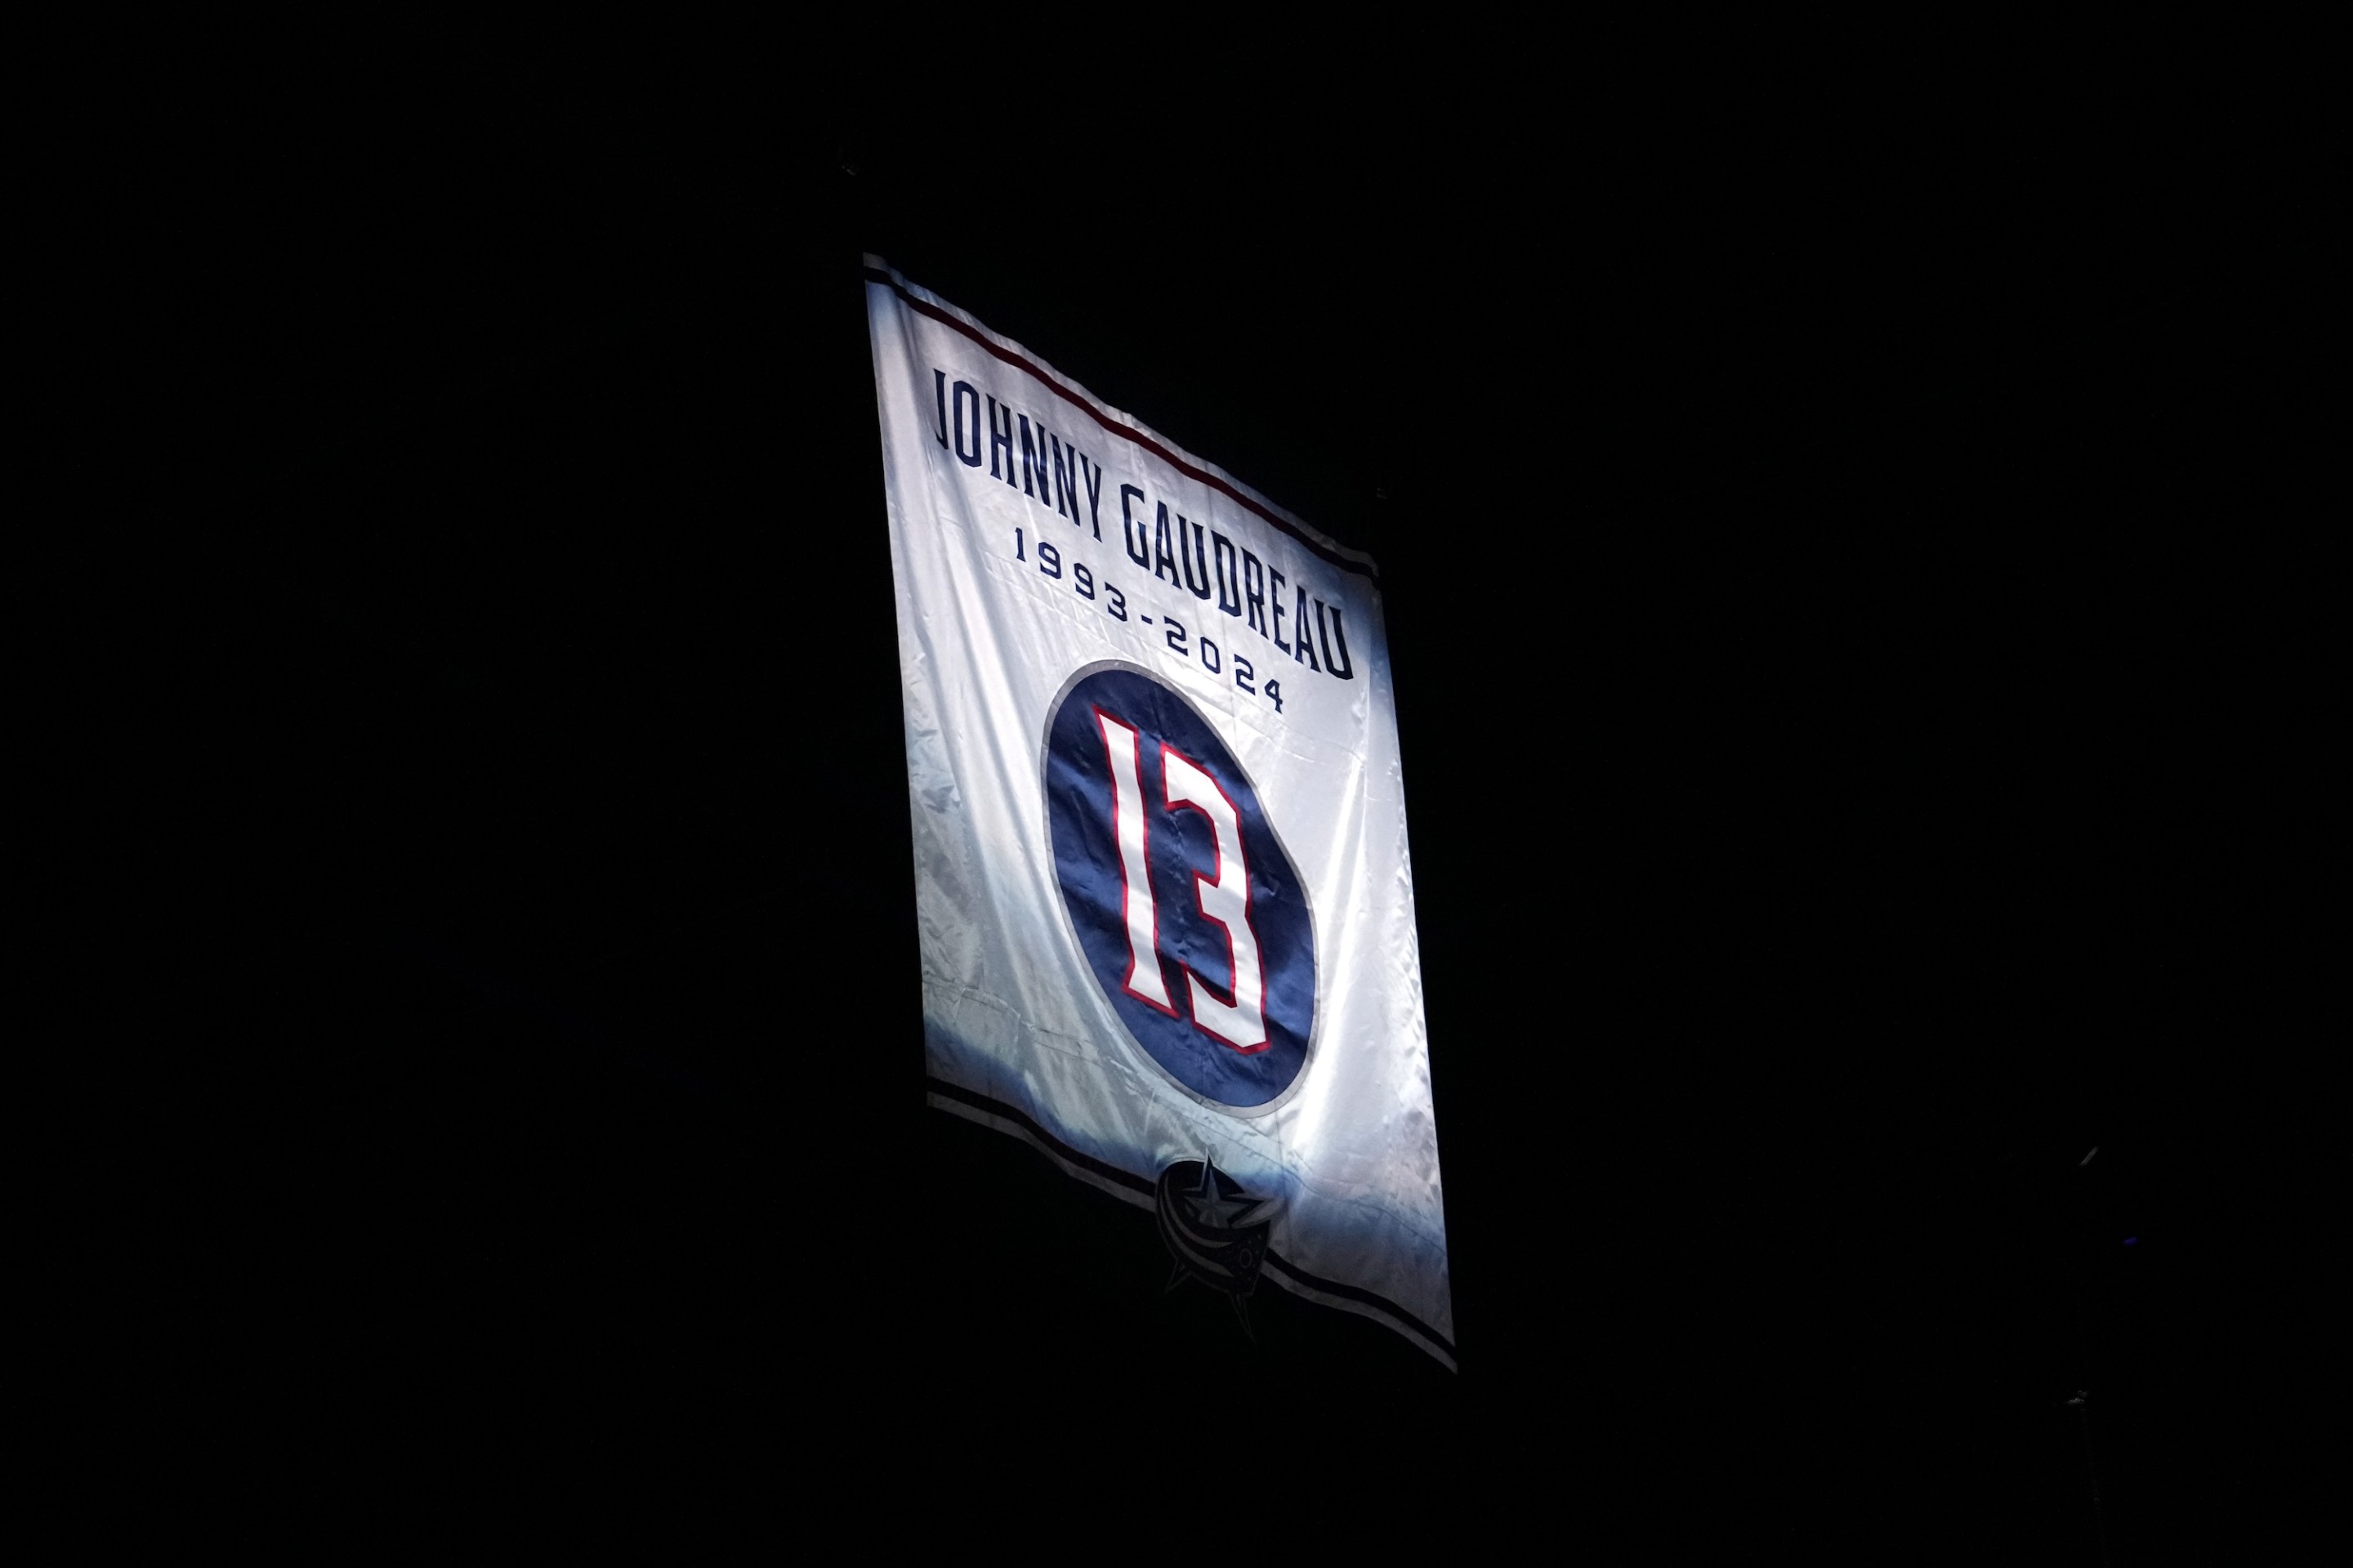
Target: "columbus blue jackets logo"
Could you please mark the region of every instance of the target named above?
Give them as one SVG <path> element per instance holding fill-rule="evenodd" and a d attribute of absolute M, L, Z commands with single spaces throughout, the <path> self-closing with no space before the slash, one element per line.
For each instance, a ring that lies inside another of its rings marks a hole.
<path fill-rule="evenodd" d="M 1175 691 L 1134 666 L 1104 663 L 1085 670 L 1066 688 L 1049 719 L 1044 759 L 1048 821 L 1059 885 L 1078 940 L 1104 993 L 1145 1058 L 1198 1099 L 1241 1114 L 1261 1111 L 1282 1100 L 1306 1067 L 1313 1041 L 1317 973 L 1313 925 L 1303 886 L 1250 779 L 1208 721 Z"/>
<path fill-rule="evenodd" d="M 1245 1303 L 1254 1290 L 1268 1245 L 1271 1219 L 1280 1203 L 1253 1197 L 1236 1180 L 1207 1159 L 1175 1162 L 1161 1171 L 1154 1191 L 1161 1236 L 1175 1263 L 1166 1288 L 1172 1290 L 1190 1279 L 1229 1297 L 1244 1330 L 1254 1338 Z"/>

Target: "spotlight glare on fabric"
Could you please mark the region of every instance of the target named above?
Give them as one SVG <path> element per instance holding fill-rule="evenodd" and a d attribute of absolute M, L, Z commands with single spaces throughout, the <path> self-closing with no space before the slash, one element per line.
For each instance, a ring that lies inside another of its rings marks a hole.
<path fill-rule="evenodd" d="M 1056 373 L 1037 356 L 870 257 L 866 284 L 894 577 L 913 839 L 929 1097 L 935 1107 L 1029 1139 L 1072 1174 L 1155 1213 L 1177 1275 L 1243 1300 L 1261 1281 L 1385 1323 L 1452 1366 L 1451 1300 L 1389 655 L 1376 564 Z"/>

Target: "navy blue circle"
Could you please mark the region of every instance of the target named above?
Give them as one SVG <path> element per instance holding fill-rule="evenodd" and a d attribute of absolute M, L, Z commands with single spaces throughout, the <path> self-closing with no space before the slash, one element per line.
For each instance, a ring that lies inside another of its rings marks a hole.
<path fill-rule="evenodd" d="M 1058 880 L 1080 943 L 1104 993 L 1138 1044 L 1170 1077 L 1206 1100 L 1240 1110 L 1263 1107 L 1285 1093 L 1305 1064 L 1313 1031 L 1316 974 L 1313 929 L 1300 877 L 1271 831 L 1250 780 L 1209 725 L 1178 694 L 1140 671 L 1114 666 L 1087 674 L 1069 690 L 1048 722 L 1045 792 Z M 1216 878 L 1219 862 L 1213 827 L 1202 810 L 1168 807 L 1163 781 L 1163 748 L 1172 747 L 1214 779 L 1236 809 L 1249 874 L 1249 913 L 1263 964 L 1265 1049 L 1244 1054 L 1193 1021 L 1188 971 L 1223 1001 L 1232 998 L 1233 958 L 1224 927 L 1200 912 L 1196 878 Z M 1137 732 L 1138 771 L 1148 832 L 1148 863 L 1155 906 L 1157 961 L 1176 1016 L 1160 1012 L 1125 989 L 1131 959 L 1113 811 L 1113 787 L 1098 710 Z"/>

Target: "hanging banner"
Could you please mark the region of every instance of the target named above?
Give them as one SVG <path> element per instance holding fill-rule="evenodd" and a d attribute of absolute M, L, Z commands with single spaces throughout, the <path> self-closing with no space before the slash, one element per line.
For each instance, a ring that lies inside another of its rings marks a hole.
<path fill-rule="evenodd" d="M 870 258 L 865 273 L 897 594 L 931 1103 L 1029 1139 L 1073 1174 L 1154 1212 L 1177 1274 L 1244 1301 L 1261 1281 L 1387 1322 L 1452 1366 L 1452 1315 L 1392 687 L 1375 565 L 1063 378 L 1028 352 Z"/>

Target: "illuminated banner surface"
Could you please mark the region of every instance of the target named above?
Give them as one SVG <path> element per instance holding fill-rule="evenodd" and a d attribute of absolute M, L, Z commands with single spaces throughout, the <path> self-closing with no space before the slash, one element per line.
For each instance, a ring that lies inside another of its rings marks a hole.
<path fill-rule="evenodd" d="M 867 290 L 896 583 L 931 1098 L 940 1107 L 1028 1138 L 1073 1174 L 1155 1212 L 1180 1274 L 1242 1298 L 1261 1280 L 1388 1323 L 1451 1366 L 1453 1329 L 1390 671 L 1374 565 L 1065 379 L 1026 351 L 869 259 Z"/>

